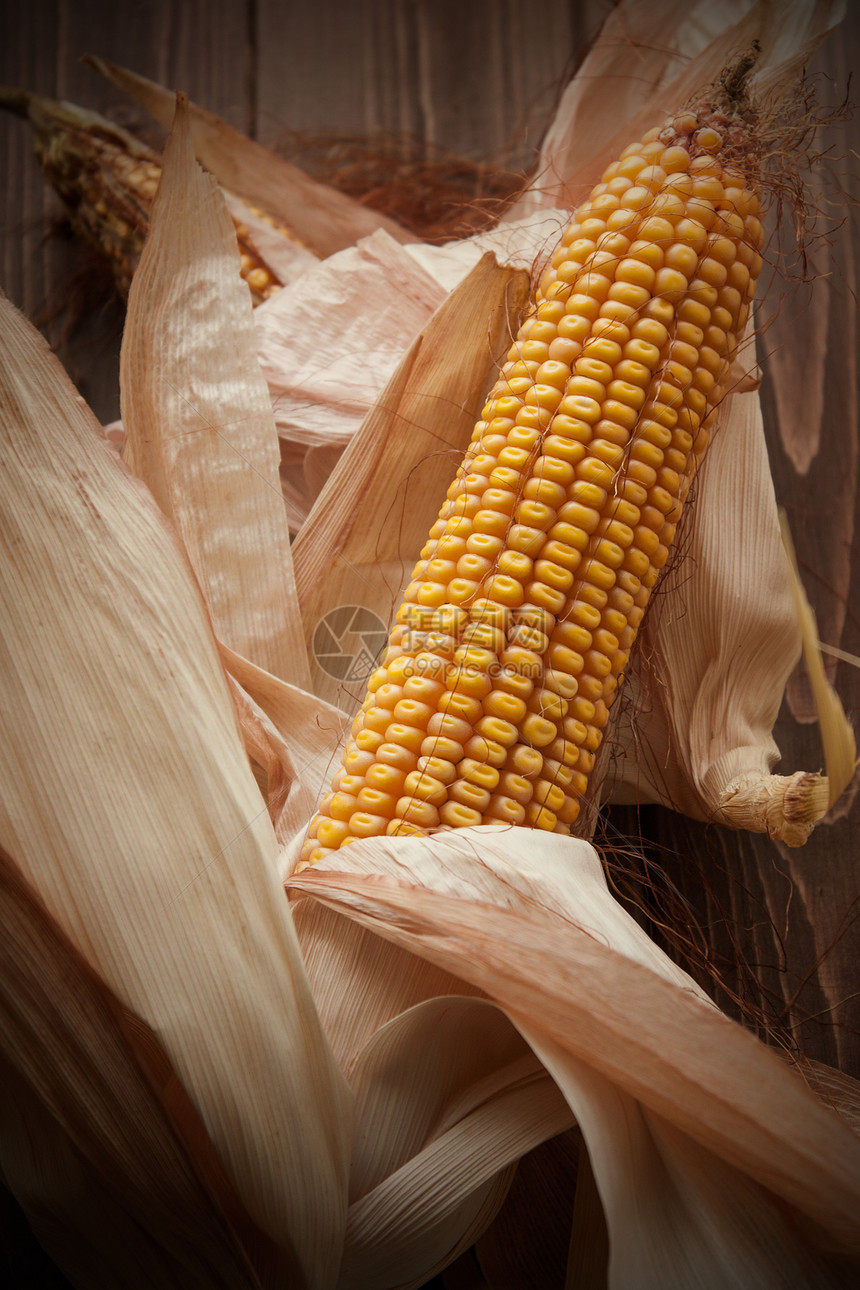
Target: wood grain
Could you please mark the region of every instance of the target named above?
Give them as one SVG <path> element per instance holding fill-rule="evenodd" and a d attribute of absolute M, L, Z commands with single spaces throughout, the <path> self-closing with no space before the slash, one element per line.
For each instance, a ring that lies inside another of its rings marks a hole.
<path fill-rule="evenodd" d="M 431 143 L 479 160 L 494 159 L 519 169 L 530 165 L 560 91 L 611 4 L 609 0 L 401 0 L 369 0 L 349 6 L 330 2 L 316 5 L 285 4 L 280 0 L 257 0 L 256 83 L 260 140 L 271 145 L 284 131 L 414 133 Z"/>

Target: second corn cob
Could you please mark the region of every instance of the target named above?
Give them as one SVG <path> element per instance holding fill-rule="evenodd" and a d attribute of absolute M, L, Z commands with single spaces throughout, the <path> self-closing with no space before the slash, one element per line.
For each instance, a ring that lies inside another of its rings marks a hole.
<path fill-rule="evenodd" d="M 108 260 L 119 293 L 126 298 L 148 229 L 151 207 L 162 175 L 159 155 L 127 131 L 97 113 L 27 92 L 0 87 L 0 105 L 27 118 L 32 126 L 36 153 L 45 175 L 65 204 L 73 230 Z M 233 216 L 241 260 L 241 272 L 256 305 L 269 298 L 284 285 L 274 268 L 265 262 L 253 244 L 243 220 Z M 255 208 L 246 207 L 248 215 L 262 221 L 300 248 L 301 244 L 290 230 Z"/>
<path fill-rule="evenodd" d="M 579 818 L 615 694 L 655 583 L 668 557 L 683 506 L 706 448 L 760 271 L 763 238 L 752 137 L 741 104 L 681 113 L 626 148 L 574 216 L 541 279 L 536 298 L 473 433 L 472 442 L 407 587 L 383 664 L 374 674 L 338 771 L 313 823 L 302 856 L 311 864 L 357 838 L 501 822 L 567 832 Z"/>

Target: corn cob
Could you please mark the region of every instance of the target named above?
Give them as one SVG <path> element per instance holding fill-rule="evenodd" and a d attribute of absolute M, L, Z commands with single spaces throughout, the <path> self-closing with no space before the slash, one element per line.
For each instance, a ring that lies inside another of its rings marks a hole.
<path fill-rule="evenodd" d="M 159 155 L 127 131 L 94 112 L 26 92 L 0 88 L 0 104 L 28 118 L 33 129 L 36 154 L 47 179 L 63 201 L 74 231 L 108 260 L 118 291 L 126 298 L 148 229 L 151 206 L 162 174 Z M 258 255 L 241 220 L 234 219 L 241 260 L 240 273 L 251 291 L 253 303 L 258 304 L 279 290 L 284 283 Z M 250 212 L 295 243 L 293 232 L 251 206 Z"/>
<path fill-rule="evenodd" d="M 667 560 L 683 505 L 703 456 L 761 268 L 763 235 L 748 132 L 742 120 L 707 109 L 682 113 L 626 148 L 575 214 L 542 276 L 533 306 L 518 334 L 405 593 L 383 664 L 374 673 L 331 788 L 311 826 L 301 859 L 312 864 L 354 839 L 499 822 L 565 832 L 575 825 L 594 783 L 592 774 L 613 701 L 654 586 Z"/>

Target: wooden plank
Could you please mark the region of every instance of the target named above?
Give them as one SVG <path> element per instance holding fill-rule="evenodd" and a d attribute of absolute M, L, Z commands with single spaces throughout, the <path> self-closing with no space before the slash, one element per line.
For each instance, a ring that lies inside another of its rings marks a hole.
<path fill-rule="evenodd" d="M 528 122 L 533 117 L 530 142 L 535 146 L 554 105 L 555 94 L 573 45 L 569 5 L 543 1 L 526 7 L 503 0 L 503 4 L 475 3 L 465 6 L 457 0 L 439 0 L 415 6 L 420 52 L 420 88 L 425 114 L 425 129 L 430 140 L 475 158 L 487 152 L 496 157 L 510 152 L 512 141 L 529 139 Z M 517 166 L 527 160 L 521 145 L 515 151 Z M 536 32 L 552 32 L 552 40 L 535 39 Z"/>
<path fill-rule="evenodd" d="M 366 0 L 347 6 L 328 0 L 313 6 L 284 5 L 277 0 L 259 0 L 257 11 L 257 83 L 260 139 L 271 144 L 288 131 L 387 133 L 417 133 L 429 142 L 477 160 L 491 158 L 519 168 L 530 164 L 561 89 L 586 43 L 611 5 L 608 0 L 571 4 L 566 0 L 469 0 Z"/>
<path fill-rule="evenodd" d="M 258 0 L 256 22 L 256 85 L 259 139 L 270 147 L 287 132 L 372 134 L 378 131 L 421 132 L 421 115 L 415 88 L 417 64 L 409 12 L 390 0 L 362 0 L 358 4 L 344 5 L 325 0 L 315 5 L 284 5 L 275 0 Z"/>
<path fill-rule="evenodd" d="M 110 115 L 123 109 L 127 101 L 114 87 L 78 62 L 84 53 L 94 53 L 131 67 L 203 101 L 241 130 L 250 125 L 249 59 L 252 34 L 250 0 L 185 0 L 179 5 L 157 0 L 131 5 L 102 2 L 83 5 L 73 0 L 35 0 L 27 5 L 4 5 L 0 11 L 0 73 L 6 83 L 19 84 L 36 92 L 85 104 Z"/>

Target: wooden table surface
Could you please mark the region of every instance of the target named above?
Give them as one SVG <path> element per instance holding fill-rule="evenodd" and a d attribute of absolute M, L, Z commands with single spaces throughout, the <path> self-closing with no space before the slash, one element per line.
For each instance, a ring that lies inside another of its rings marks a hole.
<path fill-rule="evenodd" d="M 331 0 L 140 0 L 136 3 L 32 0 L 0 7 L 0 81 L 98 109 L 123 124 L 151 129 L 137 109 L 77 60 L 90 51 L 189 93 L 192 99 L 271 146 L 287 131 L 410 132 L 474 158 L 504 159 L 505 164 L 527 167 L 565 79 L 607 9 L 610 0 Z M 711 958 L 731 989 L 760 1011 L 778 1043 L 791 1038 L 808 1055 L 860 1076 L 860 877 L 856 782 L 802 851 L 693 822 L 656 808 L 610 812 L 610 837 L 642 845 L 650 874 L 679 891 L 705 932 Z M 828 128 L 831 231 L 813 258 L 811 286 L 773 286 L 762 313 L 774 320 L 764 335 L 764 405 L 777 497 L 787 510 L 823 641 L 860 655 L 860 621 L 854 609 L 858 440 L 857 400 L 858 127 L 857 119 Z M 118 415 L 117 366 L 122 311 L 116 303 L 53 319 L 50 312 L 68 293 L 82 263 L 78 247 L 58 225 L 58 204 L 43 182 L 24 121 L 0 116 L 0 285 L 44 329 L 84 394 L 103 421 Z M 784 772 L 819 767 L 820 747 L 804 678 L 791 680 L 777 731 Z M 860 11 L 849 4 L 849 16 L 816 57 L 821 101 L 835 103 L 845 95 L 849 72 L 860 56 Z M 860 678 L 853 665 L 833 660 L 827 665 L 850 714 L 860 710 Z M 816 337 L 826 338 L 826 361 L 814 359 Z"/>

